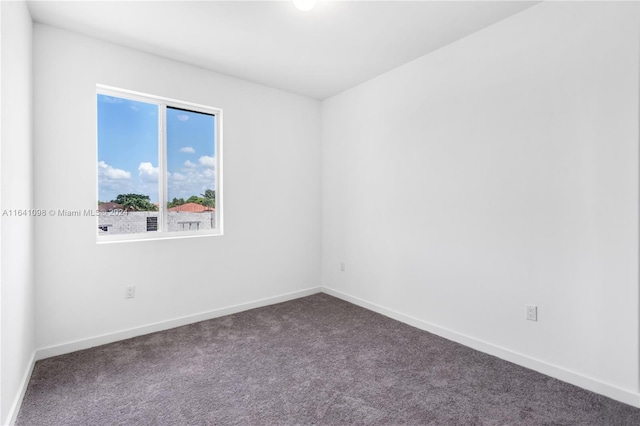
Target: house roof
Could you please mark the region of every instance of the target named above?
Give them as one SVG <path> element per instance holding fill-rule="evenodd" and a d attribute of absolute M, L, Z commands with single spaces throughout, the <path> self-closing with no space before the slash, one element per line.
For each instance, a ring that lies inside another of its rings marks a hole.
<path fill-rule="evenodd" d="M 110 212 L 110 211 L 123 209 L 123 205 L 113 202 L 107 202 L 100 204 L 98 207 L 98 211 L 103 212 Z"/>
<path fill-rule="evenodd" d="M 174 207 L 168 209 L 168 211 L 175 212 L 192 212 L 199 213 L 207 211 L 215 211 L 215 208 L 213 208 L 195 203 L 187 203 L 182 205 Z"/>

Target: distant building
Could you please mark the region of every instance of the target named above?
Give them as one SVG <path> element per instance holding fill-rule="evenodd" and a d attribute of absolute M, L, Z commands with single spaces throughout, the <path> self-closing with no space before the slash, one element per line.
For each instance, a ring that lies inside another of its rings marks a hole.
<path fill-rule="evenodd" d="M 173 207 L 168 209 L 169 212 L 185 212 L 194 213 L 211 212 L 215 211 L 215 208 L 210 207 L 195 203 L 187 203 L 182 205 Z"/>
<path fill-rule="evenodd" d="M 110 212 L 116 210 L 122 210 L 124 209 L 122 205 L 114 202 L 104 202 L 106 203 L 99 204 L 98 207 L 98 211 L 101 212 Z"/>

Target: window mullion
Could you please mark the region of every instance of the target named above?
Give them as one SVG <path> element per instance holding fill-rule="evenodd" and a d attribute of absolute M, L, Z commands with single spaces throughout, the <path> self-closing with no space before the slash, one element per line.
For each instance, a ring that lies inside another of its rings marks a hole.
<path fill-rule="evenodd" d="M 168 229 L 167 200 L 167 167 L 166 160 L 167 156 L 166 147 L 166 104 L 159 104 L 159 138 L 158 154 L 159 158 L 158 163 L 159 205 L 159 222 L 160 232 L 166 232 Z"/>

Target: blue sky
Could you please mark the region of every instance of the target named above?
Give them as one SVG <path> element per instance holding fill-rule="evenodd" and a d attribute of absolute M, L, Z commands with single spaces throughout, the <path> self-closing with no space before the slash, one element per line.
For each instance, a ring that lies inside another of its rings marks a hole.
<path fill-rule="evenodd" d="M 158 202 L 158 107 L 153 104 L 98 94 L 98 197 L 100 201 L 110 201 L 122 193 L 136 193 L 149 195 L 152 202 Z M 167 108 L 167 149 L 168 179 L 168 200 L 202 194 L 206 188 L 215 189 L 214 116 L 171 108 Z"/>

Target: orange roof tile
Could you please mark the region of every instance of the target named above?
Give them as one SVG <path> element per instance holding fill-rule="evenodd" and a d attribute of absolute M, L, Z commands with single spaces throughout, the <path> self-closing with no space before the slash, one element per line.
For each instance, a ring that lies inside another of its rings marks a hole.
<path fill-rule="evenodd" d="M 168 209 L 168 211 L 175 212 L 190 212 L 199 213 L 207 211 L 215 211 L 215 209 L 210 207 L 205 206 L 195 203 L 187 203 L 182 205 L 174 207 Z"/>

